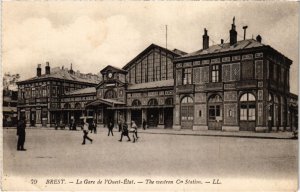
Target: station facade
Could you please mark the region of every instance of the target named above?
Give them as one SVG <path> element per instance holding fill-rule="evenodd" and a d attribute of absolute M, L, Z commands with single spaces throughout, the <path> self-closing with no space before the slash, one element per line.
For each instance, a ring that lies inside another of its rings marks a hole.
<path fill-rule="evenodd" d="M 133 119 L 140 128 L 144 118 L 149 127 L 200 130 L 249 131 L 265 131 L 292 130 L 297 127 L 298 111 L 298 97 L 290 92 L 290 81 L 289 72 L 292 61 L 288 58 L 270 46 L 262 44 L 262 39 L 259 35 L 254 39 L 245 39 L 238 41 L 236 27 L 233 21 L 229 34 L 230 43 L 225 43 L 222 39 L 220 44 L 209 46 L 208 30 L 204 29 L 203 44 L 201 50 L 191 53 L 186 53 L 177 49 L 171 50 L 152 44 L 130 61 L 122 69 L 110 65 L 101 70 L 99 76 L 83 76 L 75 76 L 73 70 L 65 70 L 59 73 L 50 74 L 50 70 L 44 75 L 40 75 L 37 68 L 37 77 L 18 83 L 19 91 L 18 115 L 26 117 L 30 124 L 34 119 L 36 125 L 51 126 L 57 121 L 63 121 L 67 124 L 73 119 L 78 122 L 81 116 L 91 116 L 101 125 L 105 125 L 109 122 L 115 122 L 123 121 L 130 123 Z"/>

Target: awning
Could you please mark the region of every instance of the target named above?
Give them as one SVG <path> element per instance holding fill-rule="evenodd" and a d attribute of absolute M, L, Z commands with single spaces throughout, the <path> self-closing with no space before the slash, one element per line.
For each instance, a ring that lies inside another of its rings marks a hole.
<path fill-rule="evenodd" d="M 126 105 L 124 104 L 126 103 L 115 100 L 111 99 L 98 99 L 96 100 L 95 100 L 91 102 L 86 104 L 86 106 L 97 106 L 101 104 L 105 104 L 110 106 L 113 107 L 117 105 Z"/>

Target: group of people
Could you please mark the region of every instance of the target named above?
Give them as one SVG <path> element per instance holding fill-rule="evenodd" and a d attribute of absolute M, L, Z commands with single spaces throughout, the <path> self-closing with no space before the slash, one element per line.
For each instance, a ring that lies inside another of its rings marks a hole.
<path fill-rule="evenodd" d="M 121 122 L 121 120 L 118 124 L 119 130 L 120 133 L 121 131 L 121 137 L 119 141 L 122 142 L 123 136 L 127 137 L 129 142 L 130 141 L 131 141 L 129 134 L 131 133 L 132 134 L 133 142 L 134 143 L 138 140 L 139 136 L 138 138 L 137 126 L 135 122 L 133 120 L 131 123 L 131 127 L 129 130 L 127 123 L 125 122 Z M 92 134 L 93 129 L 95 134 L 96 132 L 96 128 L 97 126 L 95 121 L 91 124 L 88 123 L 86 119 L 84 119 L 83 128 L 83 140 L 82 145 L 84 145 L 87 138 L 92 144 L 93 140 L 89 137 L 88 136 L 89 130 L 90 130 Z M 111 120 L 108 124 L 108 135 L 109 137 L 111 133 L 112 136 L 114 136 L 113 132 L 114 124 Z M 143 124 L 143 125 L 144 130 L 146 126 L 146 122 L 144 119 Z M 89 128 L 92 127 L 92 129 Z M 144 125 L 145 123 L 145 127 Z"/>
<path fill-rule="evenodd" d="M 129 136 L 129 133 L 132 133 L 133 141 L 134 144 L 138 139 L 139 138 L 137 132 L 137 126 L 133 120 L 131 123 L 131 127 L 128 131 L 128 126 L 125 122 L 123 123 L 120 122 L 119 125 L 119 132 L 121 132 L 121 137 L 119 141 L 122 142 L 123 136 L 126 136 L 128 139 L 128 141 L 132 141 L 131 140 Z"/>
<path fill-rule="evenodd" d="M 131 127 L 129 130 L 127 123 L 125 122 L 118 122 L 119 132 L 121 132 L 121 137 L 119 141 L 122 142 L 123 136 L 127 137 L 129 142 L 131 140 L 129 135 L 131 132 L 133 140 L 133 143 L 137 141 L 139 137 L 138 138 L 137 126 L 136 124 L 133 120 L 131 123 Z M 26 133 L 25 132 L 26 124 L 24 120 L 20 119 L 18 122 L 17 127 L 17 137 L 18 135 L 17 150 L 20 151 L 26 151 L 25 147 L 24 149 L 25 137 Z M 82 145 L 85 145 L 86 141 L 86 139 L 90 141 L 92 144 L 93 140 L 88 135 L 89 132 L 93 133 L 91 132 L 97 133 L 97 125 L 95 120 L 91 121 L 93 122 L 88 124 L 87 119 L 84 119 L 82 128 L 83 132 L 83 140 Z M 108 124 L 108 136 L 112 135 L 113 137 L 113 131 L 114 125 L 112 121 L 111 120 Z M 143 120 L 143 129 L 147 128 L 146 127 L 146 122 L 147 121 Z M 71 122 L 70 128 L 72 128 L 76 126 L 74 121 L 72 124 Z"/>

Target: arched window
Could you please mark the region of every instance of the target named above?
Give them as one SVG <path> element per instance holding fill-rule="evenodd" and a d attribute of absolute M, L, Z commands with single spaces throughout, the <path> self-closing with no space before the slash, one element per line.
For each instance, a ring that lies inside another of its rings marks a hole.
<path fill-rule="evenodd" d="M 189 121 L 193 121 L 194 117 L 194 112 L 193 99 L 191 97 L 188 96 L 184 97 L 181 101 L 181 119 L 183 123 Z"/>
<path fill-rule="evenodd" d="M 64 105 L 64 109 L 70 109 L 71 107 L 69 103 L 65 103 Z"/>
<path fill-rule="evenodd" d="M 255 100 L 256 100 L 254 95 L 251 93 L 245 93 L 241 96 L 240 101 L 240 120 L 245 121 L 255 121 L 256 118 L 255 113 L 256 105 Z"/>
<path fill-rule="evenodd" d="M 105 96 L 104 94 L 104 99 L 110 99 L 117 98 L 117 95 L 115 91 L 111 89 L 111 90 L 106 91 Z"/>
<path fill-rule="evenodd" d="M 193 99 L 192 98 L 187 96 L 188 97 L 184 97 L 181 102 L 182 103 L 193 103 Z"/>
<path fill-rule="evenodd" d="M 173 98 L 167 98 L 165 101 L 165 105 L 173 105 Z"/>
<path fill-rule="evenodd" d="M 75 106 L 76 109 L 80 109 L 81 108 L 81 104 L 80 103 L 76 103 Z"/>
<path fill-rule="evenodd" d="M 140 106 L 141 104 L 141 102 L 140 101 L 136 99 L 137 100 L 133 100 L 132 105 L 133 106 Z"/>
<path fill-rule="evenodd" d="M 148 102 L 149 107 L 150 106 L 154 106 L 158 105 L 158 101 L 155 99 L 150 99 Z"/>

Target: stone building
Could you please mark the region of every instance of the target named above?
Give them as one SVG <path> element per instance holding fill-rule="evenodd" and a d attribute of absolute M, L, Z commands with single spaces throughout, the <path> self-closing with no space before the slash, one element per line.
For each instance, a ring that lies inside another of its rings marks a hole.
<path fill-rule="evenodd" d="M 293 130 L 297 128 L 298 114 L 298 96 L 290 93 L 289 74 L 291 60 L 270 46 L 262 43 L 262 38 L 259 34 L 255 39 L 249 39 L 237 40 L 237 33 L 234 19 L 229 34 L 229 42 L 225 43 L 222 39 L 220 44 L 209 46 L 208 30 L 204 30 L 202 49 L 192 53 L 186 53 L 177 49 L 171 50 L 152 44 L 125 65 L 122 69 L 108 65 L 100 71 L 100 76 L 78 73 L 71 70 L 62 69 L 50 71 L 49 62 L 46 66 L 46 73 L 42 75 L 40 65 L 37 69 L 37 76 L 18 83 L 19 91 L 18 115 L 26 117 L 28 124 L 39 126 L 52 126 L 59 121 L 67 125 L 72 120 L 79 121 L 81 116 L 91 116 L 97 121 L 98 125 L 105 125 L 110 122 L 126 121 L 129 125 L 133 119 L 140 127 L 144 118 L 147 122 L 149 127 L 162 128 L 203 130 L 244 131 L 264 131 Z"/>
<path fill-rule="evenodd" d="M 63 68 L 55 68 L 51 71 L 49 63 L 47 61 L 45 68 L 45 73 L 42 74 L 41 64 L 38 64 L 36 76 L 32 78 L 23 81 L 17 82 L 18 88 L 18 117 L 24 117 L 26 120 L 27 126 L 38 126 L 49 127 L 54 125 L 59 122 L 67 123 L 73 114 L 77 118 L 79 118 L 85 110 L 84 105 L 89 99 L 93 101 L 93 97 L 86 96 L 84 92 L 79 98 L 77 93 L 76 95 L 76 90 L 90 87 L 94 88 L 100 81 L 100 77 L 92 74 L 82 74 L 82 73 L 73 71 L 72 66 L 70 70 Z M 75 95 L 72 98 L 72 103 L 69 99 L 71 94 Z M 72 114 L 68 113 L 71 109 Z M 80 115 L 77 113 L 80 112 Z"/>
<path fill-rule="evenodd" d="M 173 104 L 174 86 L 174 76 L 173 59 L 185 53 L 184 52 L 177 50 L 172 51 L 154 44 L 152 44 L 139 54 L 121 69 L 112 66 L 108 66 L 101 70 L 102 77 L 103 81 L 96 86 L 96 91 L 97 99 L 86 104 L 87 108 L 96 111 L 98 123 L 105 124 L 110 121 L 116 123 L 119 121 L 127 121 L 128 125 L 133 119 L 140 127 L 143 119 L 147 120 L 148 126 L 153 127 L 168 128 L 172 128 L 173 120 L 173 112 L 174 108 Z"/>
<path fill-rule="evenodd" d="M 255 39 L 244 39 L 237 42 L 237 33 L 234 19 L 231 28 L 229 32 L 230 42 L 225 44 L 222 39 L 220 44 L 210 46 L 208 33 L 206 29 L 204 30 L 203 41 L 203 46 L 200 50 L 174 59 L 174 65 L 176 72 L 175 95 L 175 115 L 173 129 L 210 130 L 239 131 L 258 131 L 285 130 L 290 124 L 289 119 L 289 106 L 288 102 L 290 97 L 289 72 L 292 61 L 288 58 L 270 46 L 262 44 L 262 38 L 259 34 Z"/>

